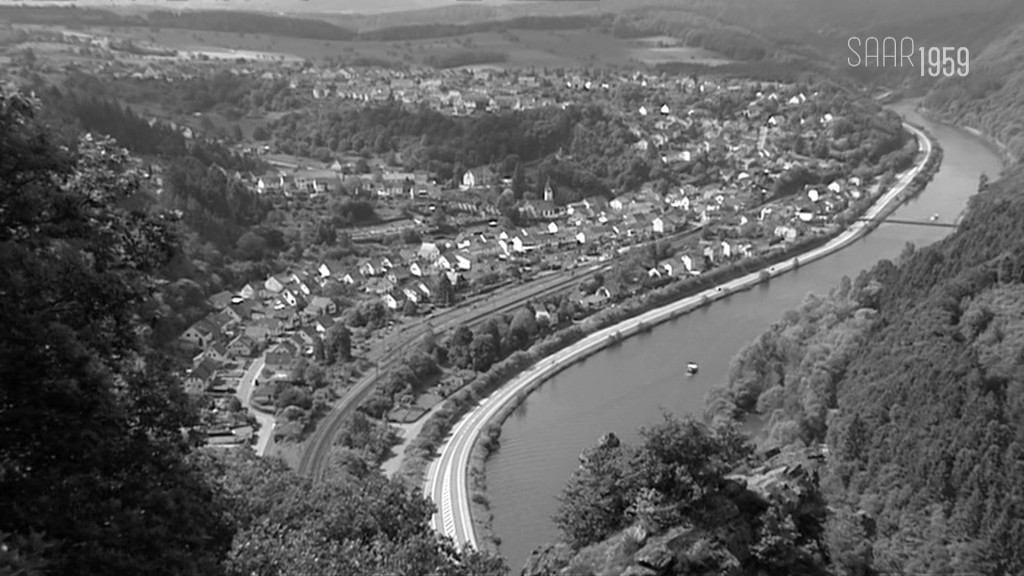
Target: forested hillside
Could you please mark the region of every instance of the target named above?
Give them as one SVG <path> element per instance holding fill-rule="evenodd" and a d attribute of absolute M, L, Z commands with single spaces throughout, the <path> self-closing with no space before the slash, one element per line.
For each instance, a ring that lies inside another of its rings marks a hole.
<path fill-rule="evenodd" d="M 709 399 L 709 410 L 718 420 L 756 411 L 770 420 L 761 448 L 790 448 L 827 443 L 830 453 L 820 487 L 833 511 L 826 532 L 832 566 L 841 574 L 903 573 L 1016 574 L 1024 573 L 1024 556 L 1018 544 L 1024 540 L 1024 268 L 1024 235 L 1024 170 L 1018 169 L 974 199 L 960 230 L 946 239 L 921 251 L 908 247 L 897 263 L 883 261 L 851 282 L 847 277 L 828 297 L 812 297 L 741 352 L 734 362 L 727 389 L 716 391 Z"/>
<path fill-rule="evenodd" d="M 0 468 L 0 573 L 39 576 L 47 574 L 106 575 L 116 574 L 261 576 L 325 574 L 439 574 L 462 576 L 505 573 L 501 562 L 491 557 L 457 550 L 438 539 L 429 524 L 431 504 L 396 481 L 389 481 L 359 453 L 343 449 L 333 458 L 337 481 L 314 486 L 283 467 L 244 452 L 199 452 L 198 415 L 187 399 L 172 363 L 155 346 L 152 338 L 165 285 L 157 279 L 180 243 L 172 217 L 152 205 L 140 209 L 125 201 L 137 194 L 143 175 L 113 142 L 96 137 L 80 140 L 74 148 L 57 145 L 32 99 L 0 91 L 0 292 L 10 304 L 0 309 Z"/>
<path fill-rule="evenodd" d="M 1014 161 L 1024 157 L 1024 67 L 1020 64 L 1024 55 L 1024 22 L 994 41 L 981 54 L 972 54 L 971 67 L 968 77 L 943 79 L 933 88 L 924 101 L 924 105 L 948 121 L 977 128 L 989 135 L 1005 146 Z M 1018 7 L 1018 13 L 1024 13 L 1024 4 Z"/>
<path fill-rule="evenodd" d="M 163 342 L 175 338 L 192 322 L 206 314 L 205 295 L 263 276 L 278 267 L 277 260 L 287 249 L 294 249 L 297 242 L 287 242 L 282 227 L 268 224 L 275 212 L 269 202 L 255 193 L 238 175 L 263 174 L 267 167 L 257 156 L 236 154 L 221 141 L 200 132 L 190 139 L 166 122 L 154 122 L 137 114 L 111 97 L 106 89 L 89 90 L 99 82 L 94 76 L 72 74 L 61 87 L 41 84 L 35 90 L 44 104 L 39 116 L 47 125 L 53 138 L 62 145 L 74 147 L 80 136 L 87 133 L 111 136 L 137 160 L 143 176 L 138 190 L 127 202 L 136 207 L 155 206 L 175 211 L 181 216 L 174 224 L 180 241 L 175 245 L 176 255 L 160 272 L 168 282 L 162 295 L 164 310 L 155 332 Z M 342 223 L 350 206 L 337 205 L 332 218 L 323 218 L 323 224 Z"/>
<path fill-rule="evenodd" d="M 336 151 L 366 151 L 378 154 L 400 153 L 407 168 L 427 170 L 438 175 L 442 181 L 452 178 L 455 173 L 485 165 L 498 165 L 513 155 L 526 164 L 541 160 L 562 152 L 574 152 L 582 146 L 590 146 L 585 152 L 546 167 L 554 185 L 567 187 L 581 194 L 608 194 L 612 186 L 627 189 L 638 187 L 650 172 L 648 161 L 628 148 L 636 139 L 622 120 L 611 116 L 598 106 L 573 106 L 563 109 L 554 107 L 466 117 L 453 117 L 426 108 L 410 109 L 395 102 L 333 111 L 323 114 L 311 111 L 292 113 L 271 123 L 277 146 L 283 151 L 315 156 L 331 154 Z M 572 196 L 561 199 L 563 203 L 579 199 Z"/>

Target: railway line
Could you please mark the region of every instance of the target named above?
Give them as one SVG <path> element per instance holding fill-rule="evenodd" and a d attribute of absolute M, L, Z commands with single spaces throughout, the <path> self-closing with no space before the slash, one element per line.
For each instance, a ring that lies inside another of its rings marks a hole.
<path fill-rule="evenodd" d="M 381 374 L 385 376 L 400 363 L 407 348 L 430 330 L 440 333 L 461 325 L 474 328 L 491 315 L 514 311 L 526 303 L 560 293 L 611 269 L 615 259 L 603 263 L 593 264 L 582 271 L 562 272 L 532 281 L 526 286 L 514 286 L 487 297 L 477 297 L 475 302 L 465 302 L 403 329 L 400 340 L 391 344 L 377 357 L 367 356 L 377 367 L 349 389 L 319 425 L 303 449 L 298 468 L 299 473 L 317 480 L 322 479 L 328 454 L 343 426 L 345 419 L 364 401 L 370 396 Z M 674 233 L 653 241 L 669 240 L 675 249 L 691 237 L 701 233 L 702 226 L 693 229 Z M 649 242 L 630 247 L 634 250 L 648 246 Z"/>
<path fill-rule="evenodd" d="M 469 307 L 463 306 L 453 308 L 404 330 L 400 340 L 391 344 L 375 361 L 377 369 L 360 380 L 341 398 L 335 407 L 324 419 L 310 438 L 301 456 L 298 469 L 299 473 L 318 480 L 322 477 L 327 454 L 341 430 L 345 420 L 358 406 L 370 396 L 381 374 L 386 375 L 400 363 L 408 346 L 431 330 L 442 332 L 460 325 L 474 328 L 492 315 L 513 311 L 528 302 L 567 290 L 601 272 L 607 272 L 612 264 L 598 264 L 591 267 L 576 275 L 561 274 L 544 279 L 525 290 L 518 287 L 510 297 L 494 296 L 500 300 L 488 306 L 486 299 Z"/>
<path fill-rule="evenodd" d="M 472 329 L 492 315 L 514 311 L 526 303 L 566 291 L 572 287 L 612 268 L 614 259 L 605 263 L 592 265 L 581 272 L 563 272 L 531 282 L 529 286 L 507 288 L 494 295 L 477 299 L 470 307 L 467 302 L 403 329 L 400 340 L 391 344 L 377 357 L 367 356 L 377 367 L 350 388 L 321 422 L 304 447 L 298 466 L 298 472 L 317 481 L 323 476 L 328 455 L 348 416 L 371 395 L 381 374 L 386 377 L 401 361 L 407 348 L 430 330 L 440 333 L 463 324 Z M 676 248 L 687 239 L 701 233 L 701 226 L 694 229 L 668 235 L 661 240 L 669 240 Z M 649 244 L 645 243 L 631 248 L 639 249 Z M 493 298 L 495 303 L 487 304 Z"/>

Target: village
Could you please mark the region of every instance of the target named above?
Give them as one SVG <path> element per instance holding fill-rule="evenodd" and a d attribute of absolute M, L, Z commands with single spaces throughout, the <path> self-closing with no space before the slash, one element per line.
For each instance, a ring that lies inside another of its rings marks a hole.
<path fill-rule="evenodd" d="M 208 399 L 211 445 L 252 444 L 265 451 L 280 410 L 275 405 L 275 383 L 290 380 L 296 361 L 312 358 L 328 332 L 347 317 L 343 304 L 355 302 L 385 319 L 380 325 L 351 330 L 355 357 L 398 323 L 457 305 L 467 297 L 553 275 L 572 275 L 586 266 L 624 261 L 636 245 L 668 240 L 673 248 L 645 271 L 651 279 L 695 276 L 723 264 L 785 248 L 802 238 L 832 232 L 879 191 L 881 178 L 861 179 L 837 155 L 810 151 L 843 119 L 829 110 L 830 100 L 793 84 L 621 71 L 507 70 L 484 67 L 449 69 L 329 66 L 242 56 L 220 59 L 190 53 L 142 48 L 79 33 L 50 34 L 49 41 L 71 47 L 85 57 L 73 64 L 84 72 L 118 81 L 170 85 L 224 73 L 275 88 L 295 109 L 399 103 L 456 117 L 592 104 L 609 109 L 628 126 L 634 152 L 659 159 L 667 172 L 680 172 L 700 161 L 715 180 L 664 187 L 649 181 L 635 190 L 613 190 L 613 196 L 594 194 L 573 202 L 559 202 L 550 181 L 540 193 L 511 198 L 513 181 L 494 166 L 473 166 L 449 180 L 423 170 L 406 170 L 395 158 L 340 155 L 329 161 L 282 153 L 272 139 L 220 140 L 273 166 L 263 174 L 235 172 L 231 176 L 278 208 L 291 210 L 339 196 L 371 201 L 382 221 L 338 230 L 370 255 L 355 259 L 308 259 L 258 281 L 210 296 L 208 315 L 187 328 L 179 340 L 194 359 L 184 381 L 187 393 Z M 572 289 L 567 296 L 582 313 L 599 308 L 616 296 L 613 287 L 592 283 Z M 186 118 L 150 118 L 150 123 L 165 122 L 189 139 L 204 137 L 199 112 Z M 779 195 L 778 182 L 798 170 L 840 175 L 817 184 L 799 184 Z M 743 102 L 724 115 L 714 102 Z M 154 167 L 153 182 L 158 194 L 162 184 L 159 165 Z M 514 223 L 508 218 L 508 203 L 519 214 Z M 633 89 L 639 97 L 619 98 Z M 94 58 L 100 52 L 117 57 Z"/>

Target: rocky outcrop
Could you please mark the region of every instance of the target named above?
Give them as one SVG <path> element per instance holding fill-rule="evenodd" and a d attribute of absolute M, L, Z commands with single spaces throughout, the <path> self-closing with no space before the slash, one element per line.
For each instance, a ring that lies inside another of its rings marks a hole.
<path fill-rule="evenodd" d="M 530 555 L 521 572 L 521 576 L 553 576 L 558 574 L 563 568 L 567 566 L 576 554 L 567 544 L 557 543 L 543 546 L 536 549 Z"/>
<path fill-rule="evenodd" d="M 772 458 L 762 466 L 729 475 L 718 497 L 708 500 L 699 525 L 711 527 L 677 526 L 667 527 L 645 524 L 642 520 L 602 542 L 574 551 L 564 544 L 550 545 L 534 551 L 522 572 L 522 576 L 577 576 L 581 575 L 664 576 L 679 574 L 710 576 L 747 576 L 752 564 L 752 548 L 756 540 L 757 518 L 772 505 L 780 505 L 800 515 L 805 508 L 817 515 L 813 487 L 817 481 L 817 461 L 802 454 L 784 454 Z M 614 446 L 618 439 L 611 435 L 602 439 L 601 446 Z"/>

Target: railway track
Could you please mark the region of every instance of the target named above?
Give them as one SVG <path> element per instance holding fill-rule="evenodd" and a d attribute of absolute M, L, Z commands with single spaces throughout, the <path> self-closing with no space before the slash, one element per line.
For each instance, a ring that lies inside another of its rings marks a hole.
<path fill-rule="evenodd" d="M 375 362 L 377 369 L 360 380 L 347 392 L 320 424 L 309 440 L 301 456 L 298 468 L 299 473 L 318 480 L 323 476 L 327 456 L 343 426 L 346 418 L 364 401 L 369 397 L 381 375 L 385 376 L 400 363 L 407 348 L 430 330 L 442 332 L 463 324 L 472 329 L 493 315 L 516 310 L 527 302 L 562 292 L 611 268 L 611 264 L 594 266 L 575 276 L 549 278 L 531 289 L 514 294 L 511 298 L 502 298 L 493 305 L 485 305 L 479 308 L 453 308 L 427 322 L 421 322 L 403 331 L 401 339 L 390 346 Z M 434 323 L 443 318 L 441 325 Z"/>
<path fill-rule="evenodd" d="M 430 330 L 443 332 L 461 325 L 474 328 L 492 315 L 516 310 L 526 303 L 565 291 L 599 273 L 606 272 L 612 268 L 614 260 L 601 264 L 593 265 L 580 273 L 567 275 L 563 272 L 553 277 L 541 279 L 539 283 L 525 287 L 511 287 L 501 292 L 513 292 L 508 297 L 496 296 L 497 300 L 494 304 L 479 307 L 479 302 L 471 307 L 461 306 L 447 310 L 437 316 L 404 329 L 400 340 L 391 344 L 375 361 L 376 369 L 351 387 L 320 424 L 307 442 L 300 458 L 298 472 L 315 480 L 322 479 L 328 454 L 343 426 L 345 420 L 364 401 L 369 397 L 382 374 L 386 377 L 401 361 L 407 348 Z M 669 240 L 676 249 L 688 238 L 701 233 L 701 226 L 691 230 L 672 234 L 658 240 Z M 633 250 L 645 248 L 649 243 L 633 246 Z"/>

